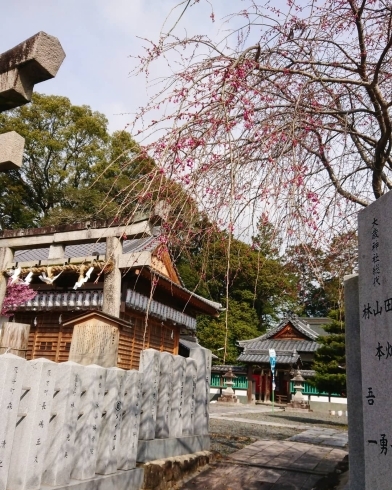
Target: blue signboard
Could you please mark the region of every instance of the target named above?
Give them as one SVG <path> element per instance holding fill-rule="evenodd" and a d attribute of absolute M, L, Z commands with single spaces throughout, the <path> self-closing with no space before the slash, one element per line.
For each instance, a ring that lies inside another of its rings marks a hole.
<path fill-rule="evenodd" d="M 274 349 L 269 349 L 269 353 L 270 359 L 271 370 L 274 372 L 276 364 L 276 353 Z"/>

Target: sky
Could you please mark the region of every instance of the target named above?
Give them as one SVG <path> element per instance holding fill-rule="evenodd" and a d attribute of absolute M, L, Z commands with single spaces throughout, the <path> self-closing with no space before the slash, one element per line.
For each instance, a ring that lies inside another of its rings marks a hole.
<path fill-rule="evenodd" d="M 36 85 L 34 90 L 41 93 L 66 96 L 76 105 L 87 104 L 94 110 L 104 113 L 108 119 L 110 131 L 124 129 L 132 120 L 132 114 L 148 100 L 145 77 L 130 77 L 130 73 L 135 64 L 130 55 L 139 55 L 142 51 L 142 42 L 139 38 L 157 39 L 163 23 L 169 12 L 181 0 L 16 0 L 12 1 L 0 0 L 3 21 L 0 39 L 0 53 L 13 47 L 39 31 L 43 31 L 58 38 L 66 54 L 66 58 L 55 78 Z M 209 17 L 211 11 L 207 3 L 200 2 L 182 21 L 181 29 L 187 29 L 188 33 L 197 32 L 207 32 L 217 28 Z M 230 6 L 238 7 L 242 0 L 213 0 L 216 17 L 220 19 Z M 156 68 L 158 75 L 164 75 L 167 69 L 165 65 Z"/>

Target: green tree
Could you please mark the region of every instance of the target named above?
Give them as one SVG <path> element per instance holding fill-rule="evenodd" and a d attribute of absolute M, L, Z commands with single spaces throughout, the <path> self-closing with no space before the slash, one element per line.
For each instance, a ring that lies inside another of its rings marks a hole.
<path fill-rule="evenodd" d="M 107 129 L 107 120 L 105 116 L 87 106 L 74 106 L 67 97 L 33 94 L 32 103 L 0 115 L 0 132 L 15 130 L 25 138 L 25 146 L 23 162 L 21 169 L 0 174 L 0 228 L 23 228 L 49 224 L 57 224 L 86 219 L 100 219 L 111 218 L 117 215 L 128 216 L 138 207 L 143 209 L 151 205 L 151 199 L 140 197 L 140 191 L 148 181 L 152 190 L 158 186 L 150 174 L 157 174 L 155 164 L 126 131 L 118 131 L 110 135 Z"/>
<path fill-rule="evenodd" d="M 306 244 L 300 244 L 289 248 L 286 253 L 286 259 L 287 267 L 298 277 L 298 305 L 300 314 L 312 317 L 319 317 L 328 316 L 329 311 L 342 309 L 343 305 L 343 281 L 345 275 L 353 273 L 357 268 L 357 234 L 352 230 L 333 237 L 325 250 L 319 247 L 313 247 Z"/>
<path fill-rule="evenodd" d="M 215 231 L 213 236 L 203 235 L 193 242 L 193 247 L 182 253 L 177 265 L 185 285 L 190 289 L 223 304 L 228 309 L 226 326 L 226 312 L 222 312 L 218 319 L 204 318 L 198 320 L 197 334 L 200 341 L 223 359 L 223 352 L 216 350 L 224 347 L 227 334 L 227 343 L 226 362 L 234 362 L 238 356 L 237 341 L 252 338 L 261 334 L 279 315 L 282 310 L 292 309 L 295 302 L 295 293 L 296 289 L 295 278 L 282 264 L 278 257 L 272 258 L 273 252 L 260 247 L 252 246 L 235 239 L 231 239 L 230 248 L 228 244 L 229 238 L 226 233 Z M 226 288 L 228 288 L 228 304 L 227 299 Z M 229 274 L 226 273 L 229 264 Z"/>
<path fill-rule="evenodd" d="M 238 340 L 248 339 L 256 337 L 261 334 L 258 328 L 258 320 L 256 310 L 247 302 L 230 299 L 230 305 L 228 323 L 227 349 L 225 363 L 234 365 L 239 354 L 236 344 Z M 226 331 L 225 313 L 223 312 L 219 318 L 202 317 L 198 319 L 197 328 L 197 334 L 199 342 L 204 346 L 209 348 L 220 359 L 215 362 L 221 364 L 223 360 Z M 222 304 L 225 305 L 225 300 Z"/>
<path fill-rule="evenodd" d="M 315 355 L 314 367 L 316 374 L 312 382 L 320 392 L 335 393 L 341 394 L 346 393 L 345 352 L 345 324 L 341 312 L 334 310 L 330 315 L 332 319 L 331 323 L 323 327 L 328 335 L 319 337 L 318 342 L 320 346 Z"/>
<path fill-rule="evenodd" d="M 105 158 L 105 150 L 109 137 L 107 130 L 107 121 L 104 115 L 93 111 L 87 106 L 75 106 L 65 97 L 40 95 L 35 93 L 32 104 L 26 105 L 0 115 L 0 132 L 16 131 L 25 138 L 25 150 L 21 169 L 0 174 L 0 224 L 2 228 L 13 228 L 37 226 L 54 209 L 61 206 L 73 190 L 87 185 L 91 177 L 93 167 Z"/>

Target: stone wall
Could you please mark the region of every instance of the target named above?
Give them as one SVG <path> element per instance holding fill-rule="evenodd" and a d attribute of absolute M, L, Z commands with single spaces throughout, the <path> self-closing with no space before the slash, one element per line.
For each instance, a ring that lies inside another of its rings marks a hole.
<path fill-rule="evenodd" d="M 208 351 L 193 361 L 148 349 L 143 353 L 140 371 L 127 371 L 117 368 L 105 368 L 95 365 L 84 366 L 70 361 L 58 364 L 46 359 L 37 359 L 29 361 L 9 353 L 0 356 L 0 490 L 21 490 L 57 487 L 89 488 L 89 482 L 99 480 L 98 487 L 140 489 L 143 482 L 143 470 L 136 467 L 136 461 L 146 461 L 202 451 L 209 448 L 207 409 L 208 366 L 200 366 L 200 359 L 208 358 Z M 198 407 L 202 408 L 199 422 L 196 415 Z M 167 372 L 172 373 L 172 382 L 168 383 Z M 197 379 L 197 372 L 203 372 L 203 378 Z M 189 406 L 183 411 L 184 401 Z M 163 398 L 158 397 L 160 392 L 165 394 Z M 159 407 L 162 398 L 164 406 Z"/>

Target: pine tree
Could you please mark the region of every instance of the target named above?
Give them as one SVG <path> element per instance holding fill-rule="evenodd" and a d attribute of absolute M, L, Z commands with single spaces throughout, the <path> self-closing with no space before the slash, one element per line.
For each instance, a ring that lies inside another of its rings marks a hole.
<path fill-rule="evenodd" d="M 345 351 L 345 327 L 343 313 L 335 310 L 328 315 L 333 319 L 331 323 L 322 327 L 329 335 L 319 337 L 318 341 L 320 346 L 315 355 L 314 368 L 316 372 L 315 377 L 311 383 L 321 392 L 346 394 Z"/>

